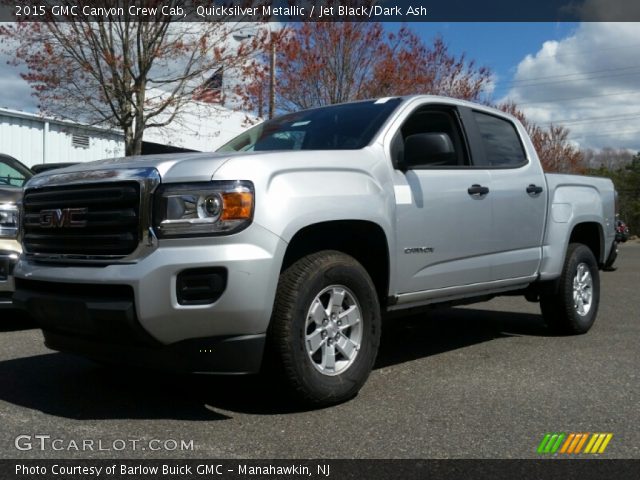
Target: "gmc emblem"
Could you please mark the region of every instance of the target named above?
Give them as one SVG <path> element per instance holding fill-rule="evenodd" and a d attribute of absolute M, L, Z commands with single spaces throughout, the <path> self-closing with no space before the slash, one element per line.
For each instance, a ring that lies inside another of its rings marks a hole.
<path fill-rule="evenodd" d="M 77 217 L 85 216 L 88 212 L 88 208 L 67 208 L 63 209 L 49 209 L 40 211 L 39 224 L 41 228 L 81 228 L 86 227 L 87 223 L 86 219 L 80 219 Z"/>

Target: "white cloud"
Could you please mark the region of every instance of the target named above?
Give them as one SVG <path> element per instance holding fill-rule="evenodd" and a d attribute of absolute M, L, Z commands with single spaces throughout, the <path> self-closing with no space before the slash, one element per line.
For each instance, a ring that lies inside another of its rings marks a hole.
<path fill-rule="evenodd" d="M 487 98 L 491 99 L 496 91 L 497 85 L 504 83 L 503 79 L 495 72 L 491 72 L 491 74 L 488 80 L 483 89 L 483 93 Z"/>
<path fill-rule="evenodd" d="M 37 100 L 32 94 L 32 90 L 27 82 L 20 77 L 20 69 L 7 63 L 11 58 L 6 54 L 0 51 L 0 107 L 31 112 L 37 112 Z"/>
<path fill-rule="evenodd" d="M 510 89 L 504 100 L 508 98 L 516 102 L 533 121 L 546 125 L 551 122 L 565 126 L 571 130 L 571 138 L 582 147 L 600 148 L 607 146 L 640 150 L 640 23 L 582 23 L 572 35 L 562 40 L 545 42 L 536 54 L 525 57 L 518 66 Z"/>

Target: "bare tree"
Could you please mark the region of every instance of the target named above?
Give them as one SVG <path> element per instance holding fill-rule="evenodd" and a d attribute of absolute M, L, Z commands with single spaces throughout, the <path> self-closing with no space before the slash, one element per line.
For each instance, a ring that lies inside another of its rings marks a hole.
<path fill-rule="evenodd" d="M 448 95 L 469 100 L 479 100 L 492 78 L 488 69 L 476 67 L 473 61 L 468 61 L 464 55 L 458 56 L 451 54 L 440 37 L 427 46 L 412 30 L 403 27 L 396 34 L 385 32 L 380 22 L 304 22 L 286 28 L 271 38 L 277 53 L 277 92 L 276 105 L 280 111 L 291 111 L 318 106 L 374 97 L 420 93 Z M 265 55 L 264 61 L 252 61 L 245 66 L 244 76 L 252 80 L 240 86 L 237 92 L 244 100 L 246 108 L 259 112 L 264 111 L 269 63 Z"/>
<path fill-rule="evenodd" d="M 591 168 L 603 168 L 607 170 L 616 170 L 630 164 L 634 157 L 634 152 L 628 149 L 608 147 L 596 150 L 592 149 L 587 149 L 583 151 L 584 160 L 586 165 Z"/>
<path fill-rule="evenodd" d="M 30 18 L 0 27 L 4 50 L 14 54 L 14 64 L 27 67 L 22 77 L 31 84 L 43 112 L 66 118 L 119 128 L 124 132 L 126 155 L 140 154 L 145 129 L 165 126 L 178 119 L 199 88 L 213 72 L 223 67 L 227 69 L 241 68 L 253 53 L 251 44 L 241 44 L 234 48 L 229 47 L 232 36 L 242 25 L 229 22 L 181 22 L 179 17 L 161 13 L 161 6 L 178 6 L 181 2 L 177 0 L 144 0 L 136 5 L 157 8 L 156 13 L 143 19 L 128 14 L 129 3 L 121 0 L 103 0 L 99 6 L 106 8 L 122 8 L 122 12 L 108 21 L 81 14 L 35 22 Z M 58 1 L 59 5 L 70 5 L 74 2 Z"/>
<path fill-rule="evenodd" d="M 537 152 L 538 156 L 545 171 L 549 172 L 566 173 L 583 173 L 586 167 L 584 161 L 583 155 L 576 146 L 571 143 L 568 138 L 570 131 L 565 127 L 551 124 L 548 128 L 543 128 L 528 119 L 515 103 L 511 102 L 506 102 L 496 107 L 514 116 L 519 119 L 526 129 Z"/>

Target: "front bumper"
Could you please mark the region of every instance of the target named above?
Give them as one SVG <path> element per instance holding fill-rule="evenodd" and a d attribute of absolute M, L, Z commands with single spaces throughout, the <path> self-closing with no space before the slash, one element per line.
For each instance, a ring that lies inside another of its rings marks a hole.
<path fill-rule="evenodd" d="M 14 299 L 16 304 L 28 310 L 43 330 L 45 345 L 54 350 L 75 353 L 102 362 L 137 365 L 157 369 L 190 372 L 236 374 L 258 373 L 260 367 L 264 348 L 265 334 L 195 338 L 164 345 L 153 338 L 143 329 L 138 321 L 134 306 L 133 289 L 125 286 L 113 286 L 107 289 L 99 285 L 65 284 L 65 285 L 19 279 Z"/>
<path fill-rule="evenodd" d="M 262 334 L 232 337 L 217 337 L 187 340 L 167 346 L 135 346 L 123 344 L 111 344 L 100 341 L 70 337 L 70 336 L 49 331 L 44 331 L 45 345 L 54 350 L 73 353 L 98 361 L 112 364 L 135 365 L 151 369 L 187 373 L 200 373 L 238 375 L 259 373 L 261 367 L 266 335 Z"/>
<path fill-rule="evenodd" d="M 0 240 L 0 308 L 13 308 L 12 299 L 14 288 L 14 281 L 13 272 L 18 260 L 21 250 L 19 243 L 14 240 Z"/>
<path fill-rule="evenodd" d="M 39 263 L 22 259 L 15 268 L 16 284 L 15 303 L 25 308 L 40 324 L 44 332 L 46 345 L 54 349 L 75 352 L 90 357 L 114 356 L 130 363 L 175 367 L 179 370 L 224 373 L 252 373 L 258 369 L 276 290 L 279 271 L 286 245 L 280 238 L 256 224 L 241 232 L 227 237 L 168 240 L 161 240 L 157 249 L 134 264 L 116 264 L 105 266 L 63 266 Z M 214 303 L 206 305 L 184 305 L 179 303 L 176 289 L 179 275 L 184 270 L 219 266 L 227 271 L 226 289 Z"/>

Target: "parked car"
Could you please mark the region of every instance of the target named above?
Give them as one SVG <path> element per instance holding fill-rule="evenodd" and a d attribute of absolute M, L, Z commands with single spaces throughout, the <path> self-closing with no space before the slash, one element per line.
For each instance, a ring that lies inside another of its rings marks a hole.
<path fill-rule="evenodd" d="M 588 332 L 596 319 L 600 295 L 599 273 L 614 240 L 614 187 L 609 179 L 544 173 L 527 132 L 516 118 L 485 106 L 433 95 L 385 98 L 313 109 L 275 118 L 246 131 L 214 153 L 175 154 L 102 161 L 70 167 L 63 173 L 37 175 L 28 184 L 24 195 L 23 240 L 25 252 L 16 268 L 16 300 L 38 319 L 48 347 L 108 362 L 125 362 L 187 371 L 233 374 L 257 373 L 264 365 L 285 380 L 292 394 L 313 405 L 327 405 L 353 397 L 364 384 L 375 361 L 380 340 L 382 315 L 438 303 L 468 303 L 514 292 L 539 303 L 545 320 L 553 330 L 572 335 Z"/>
<path fill-rule="evenodd" d="M 12 273 L 15 265 L 22 250 L 17 238 L 18 230 L 18 203 L 22 196 L 22 187 L 33 175 L 29 168 L 25 166 L 16 159 L 7 155 L 0 154 L 0 308 L 11 307 L 14 284 Z"/>

